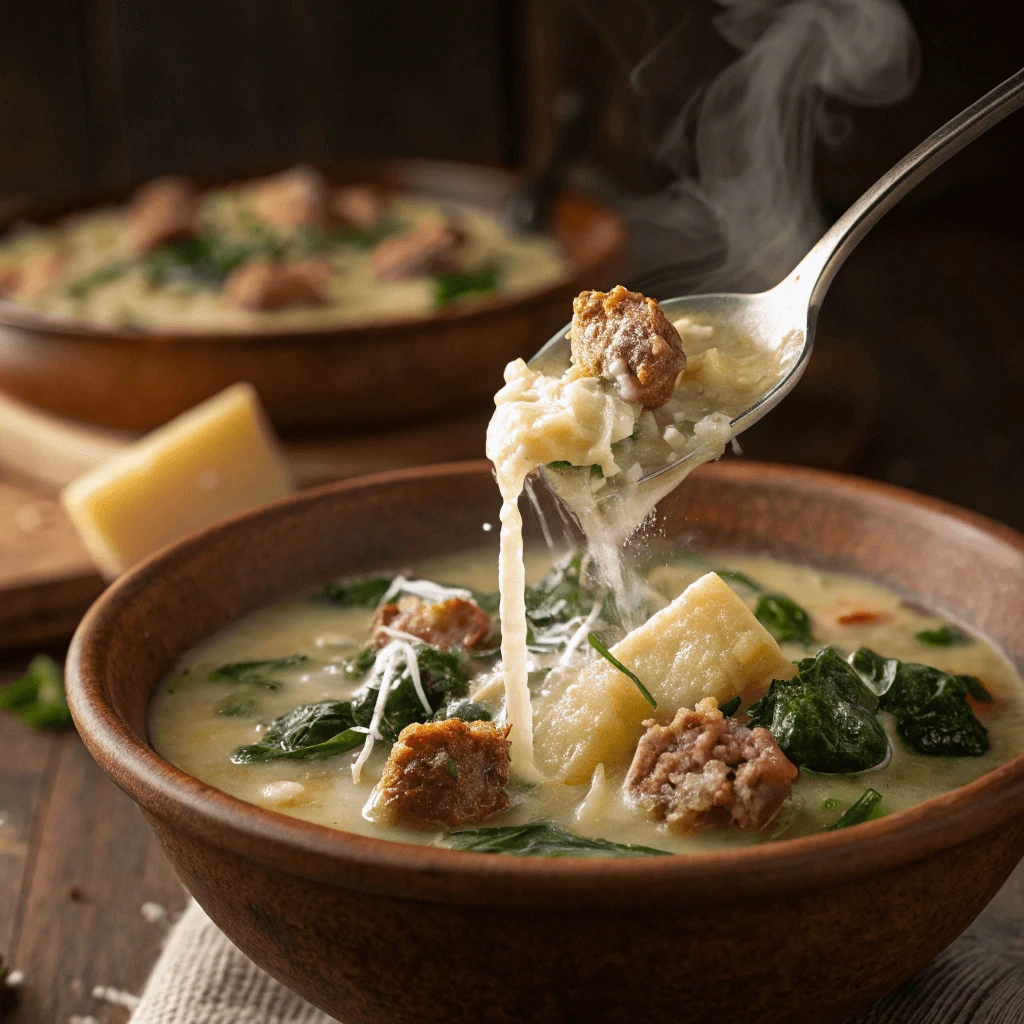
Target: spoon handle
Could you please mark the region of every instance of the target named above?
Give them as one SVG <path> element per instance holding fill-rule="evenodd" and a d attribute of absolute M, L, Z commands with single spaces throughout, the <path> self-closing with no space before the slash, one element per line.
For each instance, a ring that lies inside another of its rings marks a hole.
<path fill-rule="evenodd" d="M 907 193 L 961 149 L 1024 104 L 1024 68 L 947 122 L 888 171 L 857 200 L 833 225 L 807 254 L 782 285 L 801 289 L 813 319 L 832 280 L 848 255 L 874 225 Z"/>

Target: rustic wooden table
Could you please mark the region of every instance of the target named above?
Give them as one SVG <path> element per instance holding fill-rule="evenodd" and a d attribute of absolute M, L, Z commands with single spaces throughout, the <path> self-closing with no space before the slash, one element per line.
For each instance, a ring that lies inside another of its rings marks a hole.
<path fill-rule="evenodd" d="M 138 994 L 160 950 L 168 924 L 185 907 L 186 895 L 133 802 L 104 776 L 72 729 L 53 734 L 35 732 L 10 715 L 0 715 L 0 951 L 6 963 L 25 974 L 12 1008 L 0 1016 L 5 1024 L 67 1024 L 73 1016 L 93 1017 L 102 1024 L 119 1024 L 127 1018 L 127 1010 L 93 998 L 94 987 L 102 985 Z M 28 657 L 0 665 L 0 686 L 20 676 Z M 157 906 L 168 913 L 154 921 Z"/>

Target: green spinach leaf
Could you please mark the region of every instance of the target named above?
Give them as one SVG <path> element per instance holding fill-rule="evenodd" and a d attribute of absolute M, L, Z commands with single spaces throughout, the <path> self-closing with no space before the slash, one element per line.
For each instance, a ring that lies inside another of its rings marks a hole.
<path fill-rule="evenodd" d="M 467 697 L 453 700 L 438 710 L 434 716 L 434 721 L 442 721 L 455 718 L 466 722 L 477 721 L 490 721 L 493 717 L 484 705 L 473 701 Z"/>
<path fill-rule="evenodd" d="M 872 788 L 868 788 L 856 802 L 841 815 L 837 821 L 825 830 L 830 831 L 837 830 L 866 822 L 872 818 L 880 816 L 877 809 L 882 800 L 882 795 Z"/>
<path fill-rule="evenodd" d="M 524 857 L 587 858 L 605 857 L 612 858 L 632 858 L 669 855 L 667 851 L 641 846 L 620 844 L 601 839 L 590 839 L 568 832 L 551 821 L 539 821 L 521 825 L 477 828 L 450 832 L 443 841 L 450 849 L 469 852 L 498 853 Z"/>
<path fill-rule="evenodd" d="M 68 296 L 75 299 L 80 299 L 94 289 L 109 283 L 119 278 L 129 269 L 130 263 L 126 262 L 119 262 L 98 269 L 74 282 L 67 287 Z"/>
<path fill-rule="evenodd" d="M 473 272 L 440 274 L 435 277 L 434 301 L 436 306 L 440 307 L 461 297 L 489 292 L 498 286 L 498 274 L 496 268 L 490 267 Z"/>
<path fill-rule="evenodd" d="M 392 583 L 392 578 L 385 576 L 371 577 L 333 581 L 326 584 L 321 592 L 321 597 L 333 605 L 344 608 L 376 608 Z"/>
<path fill-rule="evenodd" d="M 65 693 L 62 668 L 47 654 L 38 654 L 30 662 L 24 675 L 18 680 L 0 689 L 0 710 L 10 711 L 18 716 L 28 725 L 38 730 L 51 731 L 71 726 L 72 720 Z"/>
<path fill-rule="evenodd" d="M 789 680 L 775 680 L 764 697 L 747 709 L 751 727 L 767 727 L 792 763 L 816 772 L 842 774 L 859 772 L 875 766 L 885 760 L 889 750 L 887 735 L 875 714 L 879 699 L 833 648 L 827 646 L 814 657 L 798 662 L 798 675 Z"/>
<path fill-rule="evenodd" d="M 949 674 L 930 666 L 885 658 L 866 648 L 861 648 L 850 657 L 850 665 L 880 694 L 880 708 L 894 715 L 898 734 L 918 753 L 935 756 L 980 756 L 990 748 L 987 731 L 975 715 L 967 700 L 968 693 L 982 700 L 991 698 L 979 680 L 970 676 Z"/>
<path fill-rule="evenodd" d="M 142 259 L 142 264 L 147 281 L 153 287 L 174 283 L 183 283 L 201 287 L 219 287 L 232 272 L 248 261 L 259 258 L 277 258 L 282 252 L 281 242 L 269 235 L 249 243 L 229 242 L 207 235 L 158 247 Z"/>
<path fill-rule="evenodd" d="M 329 756 L 350 750 L 364 742 L 380 692 L 380 681 L 372 678 L 350 701 L 324 701 L 301 706 L 275 720 L 257 743 L 239 748 L 231 758 L 236 763 L 249 763 L 280 758 L 300 758 Z M 380 723 L 380 735 L 393 742 L 405 726 L 429 720 L 441 707 L 464 698 L 468 690 L 468 672 L 466 655 L 457 647 L 444 652 L 427 644 L 413 644 L 421 683 L 431 709 L 429 716 L 420 699 L 407 666 L 403 666 L 398 678 L 390 686 Z"/>
<path fill-rule="evenodd" d="M 232 663 L 221 666 L 209 674 L 210 681 L 225 681 L 241 683 L 275 691 L 281 688 L 281 682 L 273 678 L 274 674 L 291 669 L 309 662 L 308 656 L 301 654 L 294 654 L 289 656 L 277 659 Z"/>
<path fill-rule="evenodd" d="M 813 642 L 809 616 L 806 611 L 786 596 L 777 594 L 763 594 L 759 597 L 755 610 L 755 616 L 778 643 L 794 643 L 807 647 Z"/>
<path fill-rule="evenodd" d="M 720 710 L 724 717 L 731 717 L 739 710 L 741 703 L 741 697 L 737 695 L 726 703 L 720 706 Z"/>
<path fill-rule="evenodd" d="M 576 551 L 551 569 L 535 586 L 526 588 L 525 597 L 528 632 L 528 647 L 534 653 L 551 653 L 564 647 L 584 619 L 590 614 L 599 595 L 585 585 L 581 579 L 582 552 Z"/>
<path fill-rule="evenodd" d="M 342 669 L 345 676 L 350 679 L 363 679 L 372 668 L 376 658 L 377 649 L 371 644 L 362 648 L 356 656 L 343 662 Z"/>
<path fill-rule="evenodd" d="M 255 713 L 258 706 L 257 698 L 239 693 L 227 696 L 217 705 L 217 713 L 229 717 L 249 717 Z"/>
<path fill-rule="evenodd" d="M 959 630 L 946 625 L 939 628 L 920 631 L 916 635 L 916 639 L 926 646 L 939 647 L 959 646 L 969 644 L 971 637 Z"/>
<path fill-rule="evenodd" d="M 273 721 L 258 743 L 247 745 L 236 750 L 231 759 L 234 763 L 244 764 L 283 758 L 308 758 L 334 755 L 354 748 L 365 740 L 365 733 L 353 730 L 355 722 L 351 701 L 323 701 L 297 707 Z"/>
<path fill-rule="evenodd" d="M 740 584 L 749 588 L 758 593 L 762 592 L 763 588 L 748 576 L 741 572 L 729 569 L 717 569 L 714 570 L 719 577 L 727 582 Z"/>

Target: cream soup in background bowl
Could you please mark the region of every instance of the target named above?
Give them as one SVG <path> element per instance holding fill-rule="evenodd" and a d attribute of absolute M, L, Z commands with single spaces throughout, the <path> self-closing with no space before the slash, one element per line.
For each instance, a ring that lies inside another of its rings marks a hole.
<path fill-rule="evenodd" d="M 962 930 L 992 896 L 1024 851 L 1024 761 L 979 702 L 976 709 L 992 740 L 989 753 L 957 762 L 990 770 L 956 789 L 909 807 L 883 792 L 887 815 L 838 832 L 819 830 L 871 784 L 870 772 L 817 796 L 838 802 L 785 838 L 636 858 L 555 859 L 460 852 L 430 844 L 385 840 L 281 814 L 220 791 L 161 758 L 160 684 L 195 649 L 246 616 L 334 579 L 369 575 L 380 569 L 416 569 L 482 545 L 500 504 L 488 465 L 470 464 L 383 475 L 307 493 L 212 528 L 160 554 L 119 581 L 94 607 L 76 635 L 69 663 L 69 698 L 82 735 L 104 769 L 139 802 L 186 885 L 228 935 L 256 962 L 331 1014 L 345 1021 L 705 1019 L 712 1011 L 725 1019 L 818 1021 L 865 1004 L 925 964 Z M 840 644 L 808 588 L 835 572 L 864 581 L 848 613 L 835 606 L 833 629 L 863 630 L 860 639 L 882 648 L 881 621 L 838 624 L 840 615 L 904 608 L 919 633 L 948 623 L 976 637 L 963 647 L 879 651 L 963 674 L 979 673 L 996 698 L 1012 700 L 1024 652 L 1024 540 L 1005 527 L 896 489 L 807 470 L 732 462 L 699 471 L 660 503 L 657 531 L 669 550 L 702 552 L 712 568 L 739 570 L 768 592 L 788 586 L 792 600 L 805 603 L 821 639 Z M 974 645 L 991 659 L 986 668 L 938 658 Z M 694 567 L 676 566 L 656 580 L 667 600 Z M 580 835 L 606 837 L 576 822 Z M 868 594 L 880 607 L 859 607 Z M 640 841 L 622 832 L 610 841 Z M 266 783 L 295 781 L 282 773 Z M 843 953 L 822 959 L 822 947 Z M 432 956 L 443 949 L 443 971 Z"/>

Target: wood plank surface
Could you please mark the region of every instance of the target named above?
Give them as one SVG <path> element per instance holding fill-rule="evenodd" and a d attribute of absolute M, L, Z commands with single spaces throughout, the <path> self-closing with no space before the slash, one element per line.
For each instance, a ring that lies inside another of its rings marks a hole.
<path fill-rule="evenodd" d="M 0 714 L 0 957 L 25 975 L 13 1008 L 0 1018 L 6 1024 L 65 1024 L 73 1015 L 94 1017 L 103 1024 L 125 1021 L 126 1009 L 92 998 L 96 985 L 138 994 L 158 954 L 168 927 L 185 906 L 186 895 L 133 802 L 104 776 L 72 729 L 56 734 L 34 732 L 12 716 Z M 0 686 L 23 672 L 27 659 L 0 665 Z M 148 902 L 167 909 L 167 917 L 152 922 L 140 910 Z"/>

